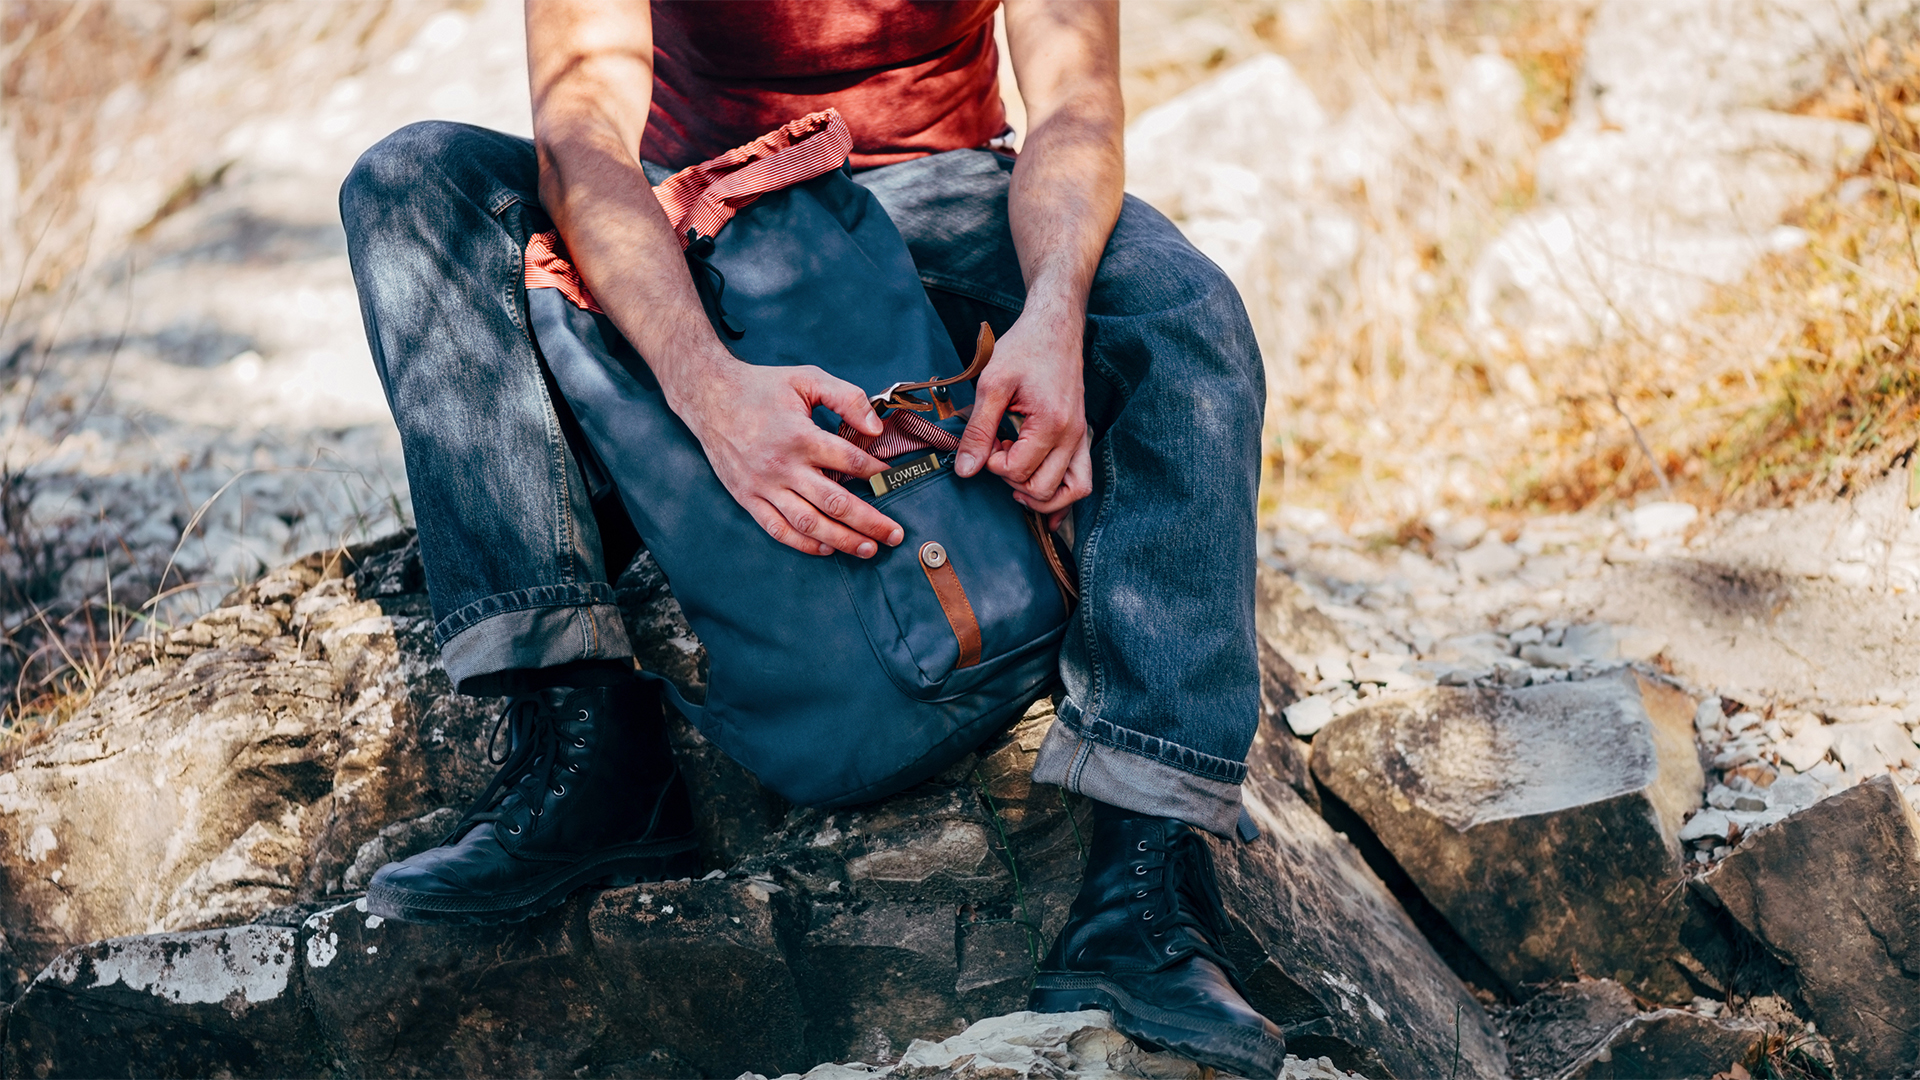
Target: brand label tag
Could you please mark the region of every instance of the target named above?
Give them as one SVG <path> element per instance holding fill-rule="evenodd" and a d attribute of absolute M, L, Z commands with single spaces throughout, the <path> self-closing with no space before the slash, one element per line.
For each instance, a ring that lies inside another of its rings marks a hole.
<path fill-rule="evenodd" d="M 942 468 L 937 454 L 929 453 L 925 457 L 912 460 L 869 478 L 870 485 L 875 496 L 881 496 L 905 484 L 937 472 Z"/>

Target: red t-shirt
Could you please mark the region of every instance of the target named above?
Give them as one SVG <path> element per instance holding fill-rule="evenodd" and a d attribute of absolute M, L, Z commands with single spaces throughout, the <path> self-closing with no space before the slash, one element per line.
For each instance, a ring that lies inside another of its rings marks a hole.
<path fill-rule="evenodd" d="M 833 107 L 845 118 L 855 140 L 851 157 L 856 168 L 882 165 L 942 151 L 984 145 L 1008 130 L 997 83 L 998 54 L 993 35 L 993 15 L 999 0 L 651 0 L 656 67 L 652 106 L 642 146 L 642 156 L 676 170 L 712 158 L 801 116 Z"/>

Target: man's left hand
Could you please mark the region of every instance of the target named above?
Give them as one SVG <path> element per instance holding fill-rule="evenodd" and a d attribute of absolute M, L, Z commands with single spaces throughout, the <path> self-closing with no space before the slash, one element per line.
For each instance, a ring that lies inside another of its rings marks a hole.
<path fill-rule="evenodd" d="M 982 467 L 1006 480 L 1014 488 L 1014 498 L 1023 506 L 1047 517 L 1050 528 L 1057 525 L 1070 506 L 1091 492 L 1090 435 L 1086 424 L 1082 356 L 1084 316 L 1075 310 L 1051 310 L 1030 305 L 994 348 L 993 358 L 978 380 L 974 406 L 956 455 L 955 470 L 963 477 L 975 475 Z M 1010 442 L 995 437 L 1003 415 L 1008 412 L 1022 417 L 1017 440 Z"/>

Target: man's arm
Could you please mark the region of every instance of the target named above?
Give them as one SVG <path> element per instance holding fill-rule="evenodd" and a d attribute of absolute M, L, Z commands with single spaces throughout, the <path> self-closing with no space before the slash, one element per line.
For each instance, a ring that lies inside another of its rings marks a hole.
<path fill-rule="evenodd" d="M 822 474 L 825 467 L 864 477 L 884 470 L 885 464 L 813 424 L 809 410 L 823 404 L 869 435 L 882 429 L 862 390 L 815 367 L 773 368 L 744 364 L 725 350 L 706 319 L 678 244 L 640 166 L 640 145 L 650 106 L 653 66 L 650 10 L 645 0 L 526 0 L 526 21 L 541 199 L 592 294 L 656 374 L 669 405 L 696 435 L 724 486 L 776 540 L 807 553 L 825 555 L 837 550 L 865 557 L 904 538 L 899 526 Z"/>
<path fill-rule="evenodd" d="M 955 468 L 970 476 L 982 466 L 1014 483 L 1021 504 L 1055 517 L 1091 490 L 1090 441 L 1085 420 L 1082 352 L 1088 293 L 1102 252 L 1120 211 L 1124 174 L 1122 135 L 1124 115 L 1118 80 L 1118 9 L 1116 0 L 1006 0 L 1004 8 L 1009 49 L 1030 124 L 1011 182 L 1008 216 L 1028 292 L 1022 314 L 995 349 L 994 360 L 980 380 L 973 414 Z M 1019 439 L 1008 447 L 992 438 L 1005 410 L 1023 416 Z"/>

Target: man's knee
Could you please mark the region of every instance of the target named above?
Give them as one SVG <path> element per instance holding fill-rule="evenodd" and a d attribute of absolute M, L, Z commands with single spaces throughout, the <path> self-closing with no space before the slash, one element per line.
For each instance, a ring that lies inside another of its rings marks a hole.
<path fill-rule="evenodd" d="M 340 205 L 343 221 L 349 230 L 399 206 L 423 200 L 443 201 L 451 191 L 471 186 L 481 178 L 477 164 L 497 155 L 502 141 L 513 138 L 469 125 L 446 121 L 420 121 L 401 128 L 366 150 L 348 173 L 340 192 Z"/>

